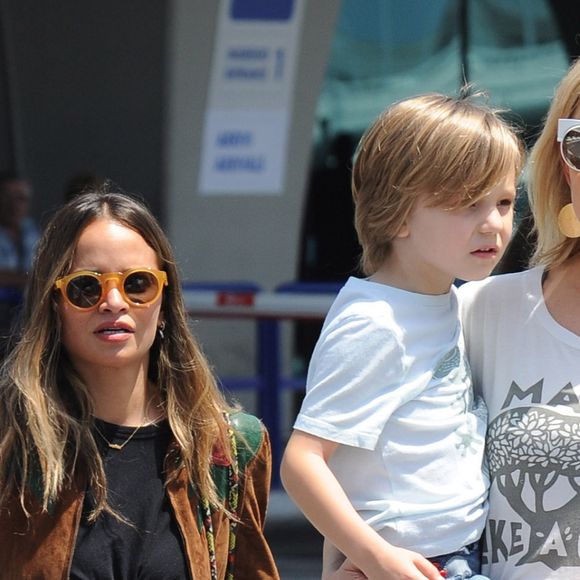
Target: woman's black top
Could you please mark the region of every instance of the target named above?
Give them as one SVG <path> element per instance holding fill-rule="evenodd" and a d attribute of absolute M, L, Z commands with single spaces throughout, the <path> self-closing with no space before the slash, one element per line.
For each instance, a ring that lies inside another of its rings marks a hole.
<path fill-rule="evenodd" d="M 111 507 L 131 523 L 124 523 L 108 513 L 102 513 L 94 524 L 89 523 L 87 517 L 94 503 L 88 492 L 84 502 L 82 518 L 74 552 L 70 578 L 77 580 L 113 579 L 118 580 L 180 580 L 189 578 L 184 547 L 169 501 L 164 491 L 163 463 L 171 435 L 167 421 L 140 428 L 122 449 L 111 449 L 104 440 L 122 445 L 133 432 L 134 428 L 115 425 L 96 419 L 95 437 L 102 451 L 108 487 L 108 497 Z"/>

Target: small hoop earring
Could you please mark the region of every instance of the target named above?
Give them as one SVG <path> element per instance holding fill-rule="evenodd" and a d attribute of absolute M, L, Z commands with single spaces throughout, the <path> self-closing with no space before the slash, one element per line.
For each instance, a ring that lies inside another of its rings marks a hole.
<path fill-rule="evenodd" d="M 158 329 L 159 335 L 162 341 L 164 338 L 164 331 L 166 326 L 166 322 L 164 321 L 163 321 L 159 324 Z"/>
<path fill-rule="evenodd" d="M 560 231 L 565 237 L 572 238 L 576 238 L 580 237 L 580 222 L 577 217 L 572 203 L 569 203 L 560 210 L 558 217 L 558 226 Z"/>

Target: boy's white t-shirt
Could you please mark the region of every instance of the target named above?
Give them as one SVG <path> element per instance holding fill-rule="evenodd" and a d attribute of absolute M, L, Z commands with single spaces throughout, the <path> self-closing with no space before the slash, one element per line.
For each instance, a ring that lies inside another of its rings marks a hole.
<path fill-rule="evenodd" d="M 491 476 L 489 521 L 484 535 L 483 572 L 494 580 L 575 580 L 580 578 L 580 337 L 558 324 L 552 317 L 546 306 L 542 290 L 543 268 L 538 267 L 525 272 L 491 277 L 487 280 L 463 285 L 459 291 L 468 355 L 472 366 L 475 388 L 482 391 L 489 413 L 487 453 Z"/>
<path fill-rule="evenodd" d="M 470 370 L 465 358 L 455 290 L 445 295 L 422 295 L 351 277 L 337 297 L 328 314 L 309 366 L 306 395 L 294 428 L 340 444 L 331 459 L 330 466 L 358 513 L 390 543 L 431 556 L 444 555 L 479 539 L 485 523 L 488 480 L 482 469 L 486 413 L 483 403 L 473 399 Z"/>

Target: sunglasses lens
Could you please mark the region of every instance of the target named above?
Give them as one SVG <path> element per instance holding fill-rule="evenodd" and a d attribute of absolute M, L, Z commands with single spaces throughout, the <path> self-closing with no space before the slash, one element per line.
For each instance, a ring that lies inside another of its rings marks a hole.
<path fill-rule="evenodd" d="M 139 271 L 132 273 L 126 277 L 124 284 L 124 293 L 129 300 L 135 304 L 144 304 L 150 302 L 156 298 L 159 288 L 159 283 L 155 275 L 147 271 Z"/>
<path fill-rule="evenodd" d="M 580 127 L 574 127 L 566 133 L 562 142 L 562 154 L 567 163 L 576 170 L 580 171 Z"/>
<path fill-rule="evenodd" d="M 80 275 L 70 280 L 66 287 L 66 296 L 71 303 L 80 308 L 90 308 L 97 304 L 101 296 L 101 286 L 100 282 L 96 277 L 88 275 Z"/>

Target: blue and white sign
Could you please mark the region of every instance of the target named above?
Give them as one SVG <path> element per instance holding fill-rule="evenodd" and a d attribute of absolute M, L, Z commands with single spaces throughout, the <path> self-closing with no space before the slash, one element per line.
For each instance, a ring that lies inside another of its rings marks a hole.
<path fill-rule="evenodd" d="M 222 0 L 212 66 L 212 72 L 202 145 L 200 179 L 200 193 L 207 195 L 234 194 L 281 194 L 286 167 L 287 145 L 299 34 L 303 10 L 303 0 Z"/>
<path fill-rule="evenodd" d="M 200 188 L 205 194 L 224 193 L 279 193 L 283 187 L 282 182 L 285 162 L 288 115 L 286 111 L 272 110 L 257 111 L 253 110 L 223 110 L 215 109 L 208 112 L 206 119 Z"/>

